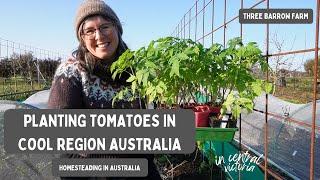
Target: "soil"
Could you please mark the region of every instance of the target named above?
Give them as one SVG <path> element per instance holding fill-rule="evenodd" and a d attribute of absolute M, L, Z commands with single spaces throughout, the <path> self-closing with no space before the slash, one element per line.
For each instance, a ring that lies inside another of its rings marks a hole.
<path fill-rule="evenodd" d="M 224 174 L 218 166 L 214 165 L 211 168 L 208 163 L 208 160 L 197 147 L 196 150 L 191 154 L 184 154 L 162 155 L 156 155 L 155 159 L 156 161 L 156 165 L 158 166 L 161 177 L 165 180 L 173 179 L 178 180 L 205 179 L 203 180 L 210 179 L 226 179 Z"/>

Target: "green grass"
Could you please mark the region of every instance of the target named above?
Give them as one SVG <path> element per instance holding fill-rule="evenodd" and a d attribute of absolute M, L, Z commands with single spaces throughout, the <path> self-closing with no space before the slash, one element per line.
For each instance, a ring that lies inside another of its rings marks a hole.
<path fill-rule="evenodd" d="M 35 80 L 30 81 L 30 80 L 19 77 L 20 78 L 0 78 L 0 99 L 12 100 L 21 101 L 25 99 L 29 96 L 35 92 L 24 93 L 22 92 L 33 91 L 37 91 L 49 88 L 47 84 L 45 83 L 39 83 Z"/>
<path fill-rule="evenodd" d="M 276 96 L 282 99 L 293 103 L 302 104 L 307 103 L 312 101 L 313 97 L 313 77 L 301 77 L 297 78 L 286 78 L 286 87 L 276 87 L 276 91 L 275 96 Z M 317 99 L 320 99 L 320 95 L 318 91 L 317 93 Z"/>

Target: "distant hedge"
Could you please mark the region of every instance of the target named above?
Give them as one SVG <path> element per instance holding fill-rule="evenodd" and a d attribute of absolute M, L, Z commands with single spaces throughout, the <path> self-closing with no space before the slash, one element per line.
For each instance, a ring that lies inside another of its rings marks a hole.
<path fill-rule="evenodd" d="M 51 79 L 53 77 L 55 70 L 59 64 L 61 60 L 61 58 L 55 59 L 37 59 L 32 53 L 20 54 L 15 54 L 15 53 L 9 58 L 5 58 L 0 60 L 0 77 L 6 77 L 6 78 L 14 76 L 21 76 L 27 78 L 32 78 L 37 77 L 38 71 L 38 67 L 43 77 L 47 79 Z"/>

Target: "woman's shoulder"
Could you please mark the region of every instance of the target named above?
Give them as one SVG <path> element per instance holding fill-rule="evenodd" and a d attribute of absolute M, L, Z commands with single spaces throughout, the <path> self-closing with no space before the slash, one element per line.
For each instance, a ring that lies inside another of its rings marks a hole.
<path fill-rule="evenodd" d="M 85 73 L 85 69 L 81 67 L 80 62 L 73 58 L 68 58 L 67 60 L 62 62 L 58 67 L 55 73 L 55 78 L 60 77 L 68 78 L 72 78 L 72 77 L 77 79 L 78 80 L 82 79 L 81 78 L 81 74 L 84 73 Z"/>

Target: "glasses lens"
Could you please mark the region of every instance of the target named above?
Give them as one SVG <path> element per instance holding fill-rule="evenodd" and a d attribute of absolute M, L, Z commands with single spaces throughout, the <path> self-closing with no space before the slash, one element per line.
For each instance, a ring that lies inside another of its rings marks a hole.
<path fill-rule="evenodd" d="M 112 30 L 113 25 L 111 24 L 105 24 L 101 25 L 98 29 L 90 28 L 84 30 L 83 33 L 88 39 L 95 39 L 97 31 L 99 31 L 99 33 L 105 36 L 109 34 Z"/>

